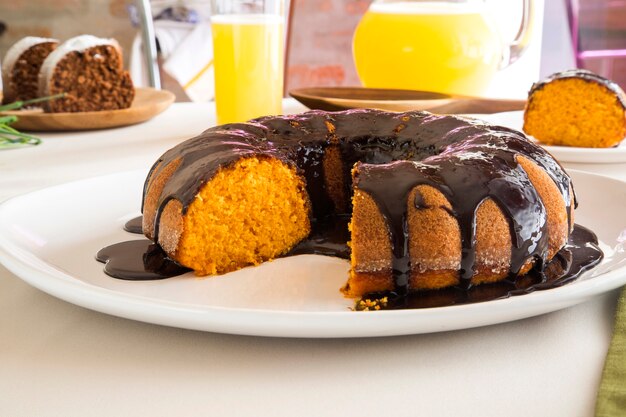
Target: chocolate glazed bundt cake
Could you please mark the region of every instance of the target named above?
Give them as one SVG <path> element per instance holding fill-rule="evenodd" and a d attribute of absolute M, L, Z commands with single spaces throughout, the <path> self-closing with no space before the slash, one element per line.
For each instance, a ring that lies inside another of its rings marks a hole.
<path fill-rule="evenodd" d="M 313 111 L 297 115 L 265 117 L 248 122 L 214 127 L 166 152 L 153 166 L 145 182 L 143 202 L 143 229 L 147 237 L 159 243 L 170 257 L 200 275 L 224 273 L 284 255 L 318 226 L 319 219 L 351 212 L 351 272 L 344 292 L 353 297 L 376 291 L 392 290 L 399 293 L 452 286 L 468 287 L 524 274 L 534 265 L 541 265 L 553 257 L 566 243 L 573 228 L 573 191 L 570 179 L 553 157 L 518 132 L 470 119 L 419 112 L 391 113 L 374 110 L 352 110 L 332 113 Z"/>

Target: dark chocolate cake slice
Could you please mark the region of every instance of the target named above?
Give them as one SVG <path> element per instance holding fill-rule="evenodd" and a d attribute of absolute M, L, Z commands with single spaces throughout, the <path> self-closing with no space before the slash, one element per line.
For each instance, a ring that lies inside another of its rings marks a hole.
<path fill-rule="evenodd" d="M 112 39 L 103 39 L 88 35 L 83 35 L 68 40 L 56 49 L 43 63 L 39 77 L 39 94 L 43 96 L 65 93 L 65 97 L 44 103 L 44 111 L 49 112 L 78 112 L 112 110 L 130 108 L 135 94 L 133 84 L 129 73 L 123 69 L 123 57 L 118 43 Z"/>
<path fill-rule="evenodd" d="M 46 58 L 58 45 L 59 41 L 55 39 L 28 36 L 22 39 L 17 42 L 9 49 L 4 57 L 2 66 L 3 96 L 2 104 L 6 104 L 20 100 L 30 100 L 38 97 L 38 77 L 42 64 Z"/>

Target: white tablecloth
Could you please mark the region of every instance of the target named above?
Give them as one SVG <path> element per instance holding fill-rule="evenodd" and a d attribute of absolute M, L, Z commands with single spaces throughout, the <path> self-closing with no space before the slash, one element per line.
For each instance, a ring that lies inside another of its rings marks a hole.
<path fill-rule="evenodd" d="M 538 317 L 505 324 L 455 332 L 388 338 L 344 340 L 299 340 L 246 337 L 197 332 L 142 323 L 101 314 L 63 302 L 33 288 L 0 266 L 0 416 L 144 416 L 246 415 L 299 416 L 349 415 L 370 416 L 592 416 L 596 393 L 611 334 L 617 292 L 611 292 L 574 307 Z M 141 125 L 97 132 L 44 134 L 44 144 L 32 148 L 0 152 L 0 200 L 57 183 L 125 170 L 147 168 L 163 151 L 214 123 L 211 104 L 176 104 L 159 117 Z M 573 166 L 626 179 L 626 164 Z"/>

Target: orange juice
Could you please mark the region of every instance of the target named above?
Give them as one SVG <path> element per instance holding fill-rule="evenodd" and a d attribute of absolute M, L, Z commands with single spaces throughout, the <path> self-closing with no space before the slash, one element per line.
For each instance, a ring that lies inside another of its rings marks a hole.
<path fill-rule="evenodd" d="M 283 25 L 281 16 L 257 14 L 249 15 L 216 15 L 211 18 L 214 50 L 215 90 L 218 124 L 241 122 L 258 116 L 282 113 L 283 77 Z"/>
<path fill-rule="evenodd" d="M 367 87 L 411 89 L 470 95 L 479 95 L 485 90 L 500 64 L 503 48 L 499 33 L 487 14 L 483 5 L 474 3 L 463 4 L 426 2 L 405 2 L 373 3 L 356 29 L 353 41 L 353 53 L 358 74 L 363 84 Z"/>

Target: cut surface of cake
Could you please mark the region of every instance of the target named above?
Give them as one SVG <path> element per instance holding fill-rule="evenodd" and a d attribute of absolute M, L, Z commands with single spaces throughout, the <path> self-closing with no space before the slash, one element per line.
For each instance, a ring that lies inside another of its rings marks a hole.
<path fill-rule="evenodd" d="M 42 64 L 46 58 L 57 46 L 59 42 L 55 39 L 28 36 L 22 39 L 17 42 L 7 51 L 2 62 L 3 104 L 7 104 L 16 101 L 24 101 L 34 99 L 38 97 L 38 77 Z"/>
<path fill-rule="evenodd" d="M 614 147 L 626 137 L 626 94 L 617 84 L 590 71 L 577 69 L 557 73 L 540 82 L 534 84 L 530 90 L 524 114 L 524 122 L 523 131 L 545 144 L 597 148 Z"/>
<path fill-rule="evenodd" d="M 64 93 L 64 97 L 56 100 L 45 102 L 43 106 L 46 112 L 82 112 L 124 109 L 131 106 L 135 92 L 129 73 L 123 69 L 123 58 L 119 45 L 115 40 L 98 38 L 90 35 L 82 35 L 66 41 L 50 54 L 43 63 L 39 74 L 38 87 L 40 97 Z"/>
<path fill-rule="evenodd" d="M 186 142 L 183 149 L 175 148 L 163 156 L 163 160 L 155 166 L 148 182 L 143 207 L 144 218 L 143 229 L 146 236 L 157 241 L 166 252 L 180 263 L 193 269 L 200 275 L 220 274 L 275 258 L 285 253 L 310 233 L 310 201 L 306 192 L 304 180 L 298 175 L 296 166 L 268 148 L 256 146 L 244 136 L 224 131 L 218 134 L 216 140 L 209 140 L 203 135 Z"/>
<path fill-rule="evenodd" d="M 313 111 L 297 115 L 264 117 L 250 122 L 215 127 L 167 151 L 153 166 L 144 185 L 143 210 L 143 230 L 147 237 L 160 244 L 171 258 L 203 275 L 228 272 L 285 254 L 317 227 L 317 220 L 348 213 L 350 220 L 351 271 L 344 293 L 355 297 L 379 291 L 407 292 L 456 286 L 466 288 L 526 274 L 534 266 L 545 265 L 566 243 L 573 227 L 574 197 L 570 178 L 550 155 L 519 132 L 470 119 L 419 112 L 393 113 L 365 109 L 340 112 Z"/>

